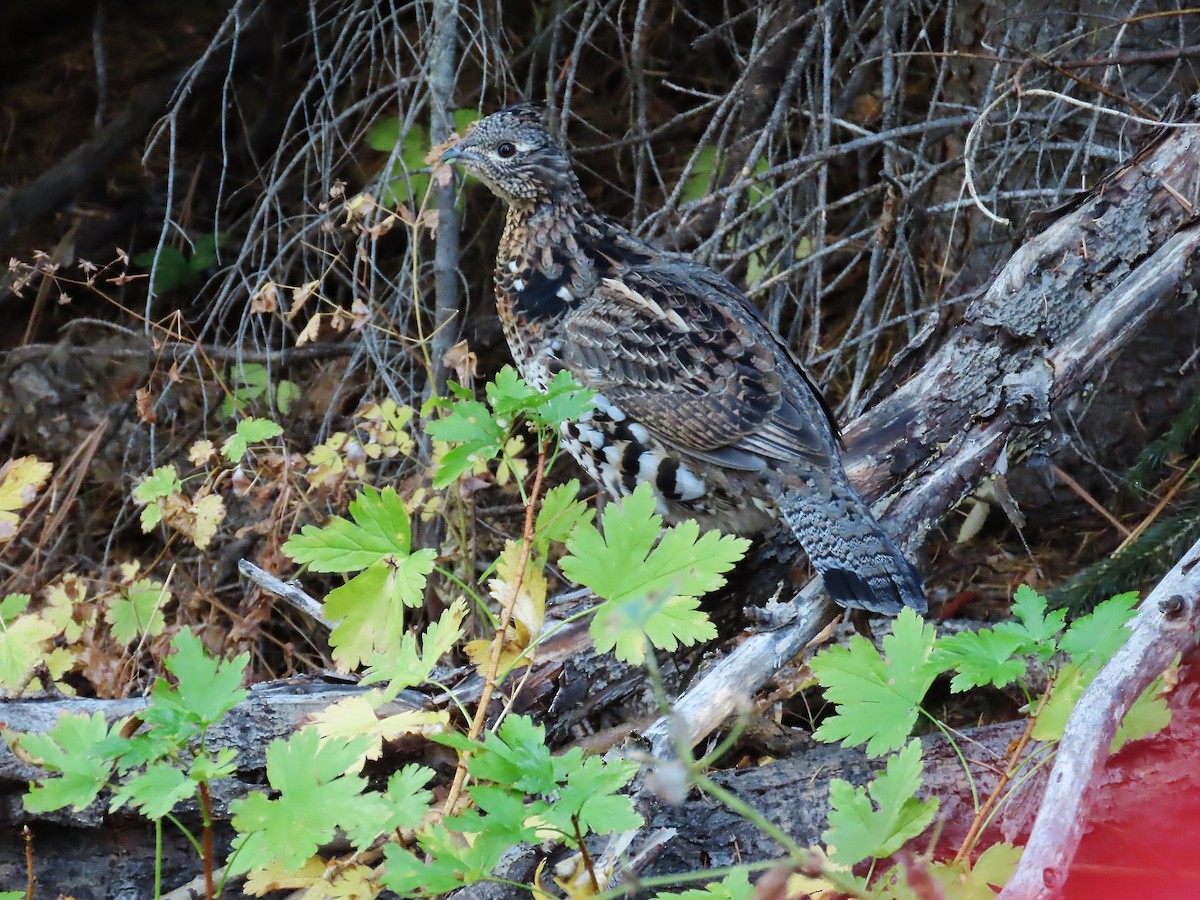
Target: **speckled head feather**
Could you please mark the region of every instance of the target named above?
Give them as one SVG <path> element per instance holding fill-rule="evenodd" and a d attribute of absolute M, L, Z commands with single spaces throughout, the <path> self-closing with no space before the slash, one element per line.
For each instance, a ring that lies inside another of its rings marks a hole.
<path fill-rule="evenodd" d="M 544 105 L 525 101 L 497 112 L 478 121 L 465 137 L 442 154 L 441 161 L 456 163 L 482 180 L 495 194 L 509 203 L 540 203 L 568 196 L 581 196 L 568 153 L 551 136 L 544 123 Z"/>

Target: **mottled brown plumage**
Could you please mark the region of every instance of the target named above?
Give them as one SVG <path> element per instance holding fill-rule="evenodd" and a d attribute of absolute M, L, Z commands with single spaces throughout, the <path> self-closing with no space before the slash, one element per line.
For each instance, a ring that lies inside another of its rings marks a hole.
<path fill-rule="evenodd" d="M 594 412 L 564 427 L 564 445 L 612 496 L 624 496 L 642 483 L 652 484 L 666 520 L 697 519 L 701 526 L 753 537 L 782 517 L 794 531 L 834 598 L 843 605 L 896 614 L 905 605 L 925 611 L 921 580 L 848 483 L 837 452 L 836 428 L 827 406 L 787 348 L 740 291 L 722 276 L 688 257 L 658 250 L 596 212 L 582 193 L 567 154 L 546 131 L 537 108 L 524 103 L 488 116 L 442 156 L 478 176 L 509 206 L 494 273 L 498 310 L 514 358 L 525 380 L 541 388 L 563 368 L 598 395 Z"/>

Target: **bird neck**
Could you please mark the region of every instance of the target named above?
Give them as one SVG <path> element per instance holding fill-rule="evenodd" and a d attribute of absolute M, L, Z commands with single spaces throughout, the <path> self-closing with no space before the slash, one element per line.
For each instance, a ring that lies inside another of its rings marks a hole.
<path fill-rule="evenodd" d="M 588 295 L 599 276 L 594 244 L 604 231 L 604 219 L 595 212 L 581 192 L 564 192 L 545 200 L 510 203 L 496 264 L 495 277 L 497 297 L 503 320 L 528 324 L 561 316 L 579 299 Z"/>
<path fill-rule="evenodd" d="M 595 232 L 603 221 L 577 186 L 571 190 L 563 190 L 536 200 L 514 200 L 509 203 L 499 256 L 504 262 L 515 261 L 522 267 L 530 266 L 546 270 L 561 264 L 565 257 L 579 256 L 578 239 L 588 232 Z"/>

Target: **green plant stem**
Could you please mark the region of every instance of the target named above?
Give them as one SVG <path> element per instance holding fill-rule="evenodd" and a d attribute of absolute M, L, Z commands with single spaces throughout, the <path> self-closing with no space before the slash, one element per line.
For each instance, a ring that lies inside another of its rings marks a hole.
<path fill-rule="evenodd" d="M 162 841 L 162 817 L 154 819 L 155 829 L 155 860 L 154 883 L 154 896 L 156 900 L 161 897 L 162 887 L 162 854 L 163 850 Z"/>
<path fill-rule="evenodd" d="M 692 883 L 698 881 L 713 881 L 738 872 L 753 873 L 769 870 L 779 865 L 779 859 L 707 869 L 699 871 L 652 876 L 625 883 L 618 887 L 606 890 L 597 895 L 592 900 L 612 900 L 647 888 Z"/>
<path fill-rule="evenodd" d="M 536 509 L 544 480 L 546 456 L 545 447 L 543 442 L 539 447 L 534 483 L 526 509 L 521 547 L 511 599 L 503 606 L 500 623 L 492 646 L 488 669 L 476 712 L 468 733 L 468 738 L 473 741 L 478 739 L 486 720 L 487 710 L 494 692 L 504 644 L 504 637 L 510 624 L 532 551 Z M 470 753 L 462 752 L 452 785 L 443 808 L 443 815 L 452 815 L 465 783 Z"/>

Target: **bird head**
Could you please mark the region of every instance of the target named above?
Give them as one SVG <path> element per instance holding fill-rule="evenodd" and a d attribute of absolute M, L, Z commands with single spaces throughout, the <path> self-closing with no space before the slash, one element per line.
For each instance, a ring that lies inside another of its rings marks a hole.
<path fill-rule="evenodd" d="M 478 121 L 460 141 L 442 153 L 441 162 L 457 164 L 481 180 L 499 197 L 510 203 L 540 203 L 578 192 L 578 186 L 568 154 L 552 137 L 544 124 L 541 105 L 522 103 L 496 112 Z"/>

